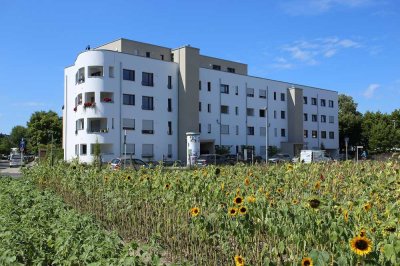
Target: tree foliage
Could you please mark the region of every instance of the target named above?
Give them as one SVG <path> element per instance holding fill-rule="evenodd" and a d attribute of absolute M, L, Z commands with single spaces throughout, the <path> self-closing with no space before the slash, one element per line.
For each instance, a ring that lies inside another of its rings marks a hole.
<path fill-rule="evenodd" d="M 51 111 L 46 112 L 44 111 L 40 111 L 32 114 L 30 119 L 27 124 L 28 126 L 29 139 L 32 150 L 36 152 L 38 151 L 38 147 L 42 144 L 46 145 L 51 143 L 53 137 L 53 144 L 60 147 L 62 140 L 62 119 L 55 112 Z"/>
<path fill-rule="evenodd" d="M 349 145 L 355 145 L 360 144 L 361 140 L 361 134 L 362 114 L 357 111 L 357 103 L 355 103 L 352 97 L 340 93 L 338 101 L 339 109 L 339 143 L 342 148 L 345 144 L 345 137 L 349 137 Z"/>
<path fill-rule="evenodd" d="M 19 143 L 23 137 L 26 141 L 28 138 L 28 131 L 26 127 L 18 125 L 18 126 L 13 127 L 10 134 L 10 139 L 9 137 L 10 142 L 13 147 L 19 147 Z"/>

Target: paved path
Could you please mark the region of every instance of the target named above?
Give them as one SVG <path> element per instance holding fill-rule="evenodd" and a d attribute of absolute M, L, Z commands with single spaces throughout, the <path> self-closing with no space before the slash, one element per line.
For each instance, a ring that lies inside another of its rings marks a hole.
<path fill-rule="evenodd" d="M 9 162 L 6 160 L 0 160 L 0 176 L 5 176 L 20 177 L 21 175 L 20 167 L 16 167 L 10 168 L 9 166 Z"/>

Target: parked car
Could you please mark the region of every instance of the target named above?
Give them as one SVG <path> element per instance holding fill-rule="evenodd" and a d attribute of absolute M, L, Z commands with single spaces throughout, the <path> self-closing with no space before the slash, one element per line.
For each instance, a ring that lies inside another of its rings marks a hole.
<path fill-rule="evenodd" d="M 228 155 L 224 155 L 225 159 L 227 160 L 229 164 L 233 165 L 237 163 L 238 159 L 238 156 L 234 154 L 226 154 Z"/>
<path fill-rule="evenodd" d="M 163 166 L 170 167 L 182 167 L 183 165 L 183 163 L 179 160 L 164 160 L 163 162 Z"/>
<path fill-rule="evenodd" d="M 304 163 L 321 162 L 328 162 L 333 160 L 328 156 L 327 156 L 325 151 L 323 150 L 301 150 L 300 157 L 300 162 Z"/>
<path fill-rule="evenodd" d="M 268 160 L 269 163 L 280 163 L 291 162 L 291 158 L 289 154 L 285 154 L 279 153 L 280 154 L 276 154 L 270 158 Z"/>
<path fill-rule="evenodd" d="M 127 158 L 128 159 L 115 158 L 110 162 L 110 166 L 112 170 L 127 169 L 131 169 L 138 170 L 142 167 L 146 168 L 150 168 L 148 164 L 145 162 L 139 159 L 137 159 L 131 158 L 133 159 Z"/>
<path fill-rule="evenodd" d="M 9 165 L 10 168 L 15 166 L 18 167 L 16 166 L 21 166 L 25 164 L 26 163 L 22 160 L 21 162 L 21 155 L 17 154 L 14 154 L 10 156 Z"/>
<path fill-rule="evenodd" d="M 227 165 L 231 164 L 225 157 L 217 154 L 203 154 L 205 155 L 201 155 L 197 158 L 196 163 L 197 166 L 202 167 L 209 165 Z"/>

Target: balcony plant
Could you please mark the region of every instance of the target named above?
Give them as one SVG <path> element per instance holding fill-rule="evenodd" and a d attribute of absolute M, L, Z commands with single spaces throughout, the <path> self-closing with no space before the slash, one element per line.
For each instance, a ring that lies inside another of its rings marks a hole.
<path fill-rule="evenodd" d="M 108 97 L 104 97 L 106 98 L 103 98 L 103 102 L 112 102 L 112 99 Z"/>
<path fill-rule="evenodd" d="M 84 104 L 84 108 L 94 108 L 95 106 L 95 102 L 85 102 Z"/>

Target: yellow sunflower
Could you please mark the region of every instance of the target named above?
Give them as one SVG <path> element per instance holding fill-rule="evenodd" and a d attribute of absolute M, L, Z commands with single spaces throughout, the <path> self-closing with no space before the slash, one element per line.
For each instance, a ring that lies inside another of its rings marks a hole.
<path fill-rule="evenodd" d="M 305 257 L 307 258 L 303 258 L 301 264 L 301 266 L 313 266 L 313 260 L 309 257 Z"/>
<path fill-rule="evenodd" d="M 360 256 L 363 256 L 369 254 L 372 250 L 372 242 L 369 238 L 365 237 L 358 236 L 351 239 L 350 243 L 350 247 L 353 252 Z"/>
<path fill-rule="evenodd" d="M 237 215 L 238 211 L 238 209 L 233 207 L 231 208 L 229 208 L 228 213 L 231 217 L 233 217 Z"/>
<path fill-rule="evenodd" d="M 348 222 L 349 214 L 347 210 L 344 210 L 343 213 L 344 218 L 345 222 Z"/>
<path fill-rule="evenodd" d="M 317 181 L 314 187 L 316 190 L 319 190 L 321 186 L 321 182 L 319 181 Z"/>
<path fill-rule="evenodd" d="M 361 229 L 360 232 L 359 236 L 362 237 L 366 237 L 366 230 L 365 229 Z"/>
<path fill-rule="evenodd" d="M 293 205 L 296 205 L 300 202 L 296 199 L 293 199 L 292 202 Z"/>
<path fill-rule="evenodd" d="M 316 209 L 314 208 L 318 208 L 321 202 L 317 199 L 313 199 L 309 201 L 309 203 L 310 207 Z"/>
<path fill-rule="evenodd" d="M 233 204 L 239 205 L 243 203 L 243 198 L 240 196 L 236 196 L 238 197 L 235 197 L 233 201 L 235 203 Z"/>
<path fill-rule="evenodd" d="M 243 206 L 239 207 L 239 214 L 242 215 L 246 215 L 247 211 L 247 207 Z"/>
<path fill-rule="evenodd" d="M 234 258 L 235 262 L 235 266 L 244 266 L 245 264 L 245 259 L 241 256 L 240 255 L 236 255 Z"/>
<path fill-rule="evenodd" d="M 247 198 L 247 202 L 251 203 L 255 203 L 256 199 L 254 196 L 248 196 Z"/>
<path fill-rule="evenodd" d="M 193 209 L 192 207 L 190 211 L 193 218 L 194 217 L 195 217 L 199 215 L 200 213 L 200 209 L 197 207 L 193 207 Z"/>
<path fill-rule="evenodd" d="M 250 179 L 247 177 L 244 181 L 244 183 L 246 186 L 250 185 Z"/>
<path fill-rule="evenodd" d="M 166 184 L 165 187 L 165 189 L 170 189 L 171 185 L 170 187 L 170 184 Z"/>
<path fill-rule="evenodd" d="M 372 205 L 369 201 L 368 203 L 364 205 L 364 209 L 365 211 L 369 211 L 372 207 Z"/>
<path fill-rule="evenodd" d="M 283 193 L 283 189 L 282 188 L 278 188 L 277 191 L 279 193 Z"/>

